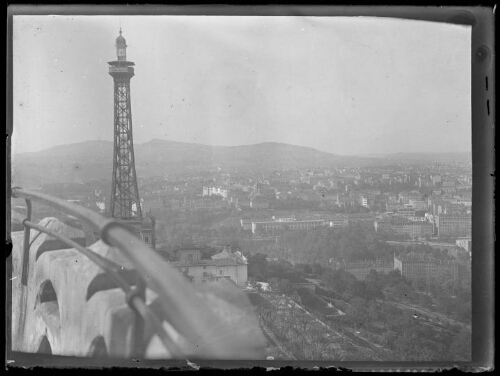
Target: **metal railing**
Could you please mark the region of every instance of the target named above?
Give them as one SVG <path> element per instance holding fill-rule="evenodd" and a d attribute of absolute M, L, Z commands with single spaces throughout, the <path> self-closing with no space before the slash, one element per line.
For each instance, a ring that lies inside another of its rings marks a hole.
<path fill-rule="evenodd" d="M 125 292 L 127 302 L 135 315 L 132 333 L 132 357 L 144 357 L 144 329 L 145 321 L 152 324 L 156 333 L 170 354 L 176 358 L 196 353 L 179 346 L 178 335 L 182 338 L 183 345 L 199 338 L 207 326 L 215 322 L 209 310 L 194 296 L 192 288 L 184 283 L 174 270 L 156 253 L 116 220 L 106 218 L 91 210 L 45 194 L 16 187 L 12 189 L 12 197 L 25 199 L 27 208 L 27 217 L 21 222 L 24 226 L 24 239 L 22 277 L 21 281 L 24 285 L 28 284 L 30 237 L 30 230 L 33 229 L 47 234 L 80 252 L 97 265 Z M 44 204 L 77 218 L 82 222 L 99 231 L 100 237 L 107 245 L 117 248 L 132 264 L 140 276 L 134 287 L 117 272 L 115 263 L 68 238 L 32 221 L 32 201 Z M 170 328 L 174 328 L 176 340 L 171 337 L 163 327 L 163 320 L 154 313 L 147 305 L 145 299 L 146 286 L 158 294 L 162 313 L 168 312 L 166 319 Z M 206 356 L 218 356 L 207 343 L 203 351 Z M 195 343 L 192 348 L 204 347 L 201 343 Z"/>

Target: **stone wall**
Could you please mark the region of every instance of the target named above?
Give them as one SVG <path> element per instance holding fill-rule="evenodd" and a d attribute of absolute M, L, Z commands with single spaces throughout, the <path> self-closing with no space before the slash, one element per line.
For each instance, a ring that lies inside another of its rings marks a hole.
<path fill-rule="evenodd" d="M 126 303 L 124 291 L 115 287 L 107 275 L 95 264 L 75 249 L 71 249 L 48 235 L 31 229 L 27 286 L 22 284 L 22 275 L 24 231 L 12 232 L 13 249 L 12 256 L 12 351 L 37 352 L 76 356 L 99 356 L 130 357 L 134 349 L 130 347 L 134 315 Z M 253 312 L 248 311 L 240 291 L 196 291 L 190 286 L 179 286 L 180 290 L 190 292 L 212 308 L 216 321 L 212 328 L 219 328 L 224 341 L 213 341 L 214 346 L 220 346 L 219 355 L 227 353 L 228 359 L 240 357 L 257 358 L 264 347 L 263 337 Z M 170 358 L 170 353 L 158 339 L 150 322 L 145 320 L 144 357 Z M 45 218 L 39 224 L 66 236 L 81 244 L 85 245 L 85 233 L 66 224 L 55 218 Z M 132 271 L 132 266 L 116 248 L 110 247 L 99 240 L 86 248 Z M 155 305 L 157 294 L 148 289 L 146 293 L 146 302 L 161 319 L 162 313 Z M 193 306 L 189 317 L 206 316 L 207 312 L 196 312 Z M 175 330 L 164 321 L 164 326 L 175 338 Z M 165 265 L 165 273 L 169 273 L 169 266 Z M 206 341 L 200 332 L 200 340 Z"/>

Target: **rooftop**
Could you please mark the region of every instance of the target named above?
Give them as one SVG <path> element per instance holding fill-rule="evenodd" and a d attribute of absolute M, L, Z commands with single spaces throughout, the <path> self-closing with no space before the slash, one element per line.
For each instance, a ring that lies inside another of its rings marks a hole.
<path fill-rule="evenodd" d="M 246 263 L 235 259 L 227 258 L 222 259 L 202 260 L 193 260 L 173 261 L 168 263 L 174 267 L 186 267 L 207 266 L 227 266 L 242 265 L 246 265 Z"/>

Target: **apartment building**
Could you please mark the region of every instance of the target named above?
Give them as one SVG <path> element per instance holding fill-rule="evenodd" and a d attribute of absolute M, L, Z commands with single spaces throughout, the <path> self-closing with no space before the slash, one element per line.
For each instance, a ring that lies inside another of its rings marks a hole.
<path fill-rule="evenodd" d="M 437 235 L 440 237 L 446 236 L 451 237 L 471 237 L 471 228 L 472 222 L 470 214 L 443 214 L 436 216 Z"/>
<path fill-rule="evenodd" d="M 462 238 L 457 238 L 456 240 L 456 244 L 457 246 L 466 250 L 470 252 L 471 250 L 471 237 L 464 237 Z"/>
<path fill-rule="evenodd" d="M 377 232 L 398 236 L 396 235 L 409 235 L 412 239 L 418 238 L 432 236 L 434 232 L 434 224 L 428 221 L 411 221 L 406 218 L 398 216 L 394 216 L 386 218 L 380 218 L 374 221 L 374 227 Z"/>
<path fill-rule="evenodd" d="M 224 197 L 222 198 L 227 198 L 229 193 L 229 191 L 228 190 L 221 187 L 203 187 L 203 190 L 202 195 L 205 196 L 209 196 L 216 195 Z"/>
<path fill-rule="evenodd" d="M 386 274 L 394 270 L 394 266 L 393 262 L 388 262 L 381 260 L 365 260 L 367 261 L 349 262 L 337 262 L 331 266 L 335 269 L 343 269 L 348 272 L 352 274 L 359 280 L 365 280 L 371 270 L 375 270 L 376 272 Z"/>
<path fill-rule="evenodd" d="M 411 280 L 422 279 L 428 280 L 443 281 L 451 280 L 459 282 L 470 282 L 470 264 L 462 263 L 455 261 L 432 259 L 420 254 L 410 254 L 405 256 L 394 256 L 394 269 L 399 271 L 401 275 Z"/>
<path fill-rule="evenodd" d="M 179 256 L 180 260 L 169 262 L 169 264 L 183 274 L 192 282 L 196 284 L 200 283 L 217 282 L 225 280 L 229 280 L 241 287 L 245 287 L 248 279 L 248 263 L 246 258 L 239 252 L 232 252 L 226 249 L 215 255 L 209 260 L 205 260 L 201 259 L 201 250 L 196 248 L 191 249 L 185 249 L 179 250 Z"/>
<path fill-rule="evenodd" d="M 275 230 L 297 230 L 302 229 L 306 230 L 327 225 L 329 223 L 324 220 L 320 219 L 321 220 L 295 220 L 287 221 L 283 220 L 265 221 L 260 221 L 252 222 L 252 233 L 256 233 L 259 231 L 263 231 L 267 232 Z"/>

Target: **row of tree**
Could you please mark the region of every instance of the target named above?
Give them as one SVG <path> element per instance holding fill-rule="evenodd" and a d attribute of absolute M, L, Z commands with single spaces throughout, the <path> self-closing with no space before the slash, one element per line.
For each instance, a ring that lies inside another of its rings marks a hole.
<path fill-rule="evenodd" d="M 411 281 L 401 276 L 400 272 L 396 270 L 386 273 L 381 273 L 371 270 L 364 281 L 358 280 L 355 276 L 343 269 L 336 270 L 322 266 L 318 263 L 293 265 L 283 260 L 273 261 L 268 261 L 266 254 L 260 254 L 248 255 L 249 262 L 248 271 L 249 278 L 258 281 L 274 282 L 280 292 L 287 293 L 291 290 L 291 283 L 305 282 L 307 277 L 315 277 L 319 279 L 324 287 L 324 291 L 328 291 L 331 297 L 349 302 L 353 299 L 360 298 L 369 301 L 376 299 L 385 299 L 397 302 L 405 302 L 431 310 L 437 311 L 462 322 L 469 323 L 471 318 L 471 287 L 452 280 L 442 282 L 422 279 Z"/>
<path fill-rule="evenodd" d="M 456 258 L 445 248 L 441 249 L 425 244 L 415 244 L 407 245 L 399 244 L 395 245 L 386 243 L 390 239 L 388 235 L 376 232 L 372 222 L 354 223 L 345 228 L 336 228 L 324 227 L 307 230 L 281 231 L 279 247 L 283 248 L 295 262 L 313 263 L 317 262 L 326 263 L 332 259 L 348 261 L 375 260 L 381 260 L 392 261 L 394 254 L 406 254 L 414 252 L 440 260 L 452 260 Z M 408 240 L 408 236 L 401 236 L 400 239 L 392 238 L 392 240 Z M 467 261 L 467 252 L 464 253 L 463 261 Z"/>
<path fill-rule="evenodd" d="M 463 321 L 470 320 L 470 290 L 457 288 L 455 296 L 450 296 L 447 290 L 435 283 L 432 292 L 418 290 L 417 284 L 402 277 L 398 271 L 382 274 L 372 270 L 364 281 L 359 281 L 351 274 L 342 269 L 335 270 L 322 267 L 318 264 L 293 264 L 281 261 L 269 261 L 264 254 L 249 255 L 249 278 L 269 282 L 274 290 L 287 295 L 302 305 L 323 316 L 336 313 L 329 312 L 324 299 L 309 290 L 293 288 L 292 282 L 301 282 L 314 271 L 324 288 L 317 288 L 317 293 L 336 299 L 341 305 L 334 303 L 347 314 L 337 317 L 339 328 L 351 327 L 363 331 L 364 335 L 392 352 L 393 359 L 386 360 L 417 360 L 421 361 L 444 360 L 466 360 L 470 358 L 470 331 L 461 331 L 457 333 L 446 329 L 436 329 L 431 322 L 409 311 L 398 308 L 395 303 L 404 302 L 424 306 L 431 310 L 437 310 Z M 429 285 L 419 285 L 423 289 L 428 289 Z"/>

